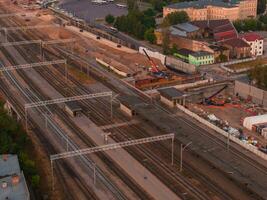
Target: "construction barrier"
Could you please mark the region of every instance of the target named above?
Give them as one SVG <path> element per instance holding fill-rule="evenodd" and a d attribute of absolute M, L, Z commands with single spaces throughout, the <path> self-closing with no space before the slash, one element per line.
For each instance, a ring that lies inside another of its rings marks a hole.
<path fill-rule="evenodd" d="M 252 102 L 256 103 L 257 104 L 261 105 L 265 107 L 267 107 L 267 91 L 263 90 L 245 83 L 244 83 L 240 81 L 235 81 L 235 86 L 234 90 L 235 94 L 237 94 L 241 97 L 245 99 L 246 99 L 250 98 Z"/>
<path fill-rule="evenodd" d="M 155 58 L 161 61 L 162 64 L 165 65 L 165 62 L 166 56 L 158 52 L 152 51 L 144 47 L 139 47 L 139 53 L 145 55 L 144 50 L 145 50 L 148 55 L 153 58 Z"/>
<path fill-rule="evenodd" d="M 229 135 L 229 133 L 216 126 L 210 122 L 206 120 L 194 113 L 182 106 L 178 104 L 177 103 L 177 108 L 179 109 L 190 116 L 198 121 L 203 124 L 207 126 L 213 130 L 219 133 L 227 138 L 229 137 L 230 140 L 250 151 L 262 158 L 266 160 L 267 160 L 267 154 L 264 153 L 259 150 L 258 149 L 258 148 L 252 145 L 248 144 L 247 144 L 243 142 L 237 138 L 231 135 Z"/>

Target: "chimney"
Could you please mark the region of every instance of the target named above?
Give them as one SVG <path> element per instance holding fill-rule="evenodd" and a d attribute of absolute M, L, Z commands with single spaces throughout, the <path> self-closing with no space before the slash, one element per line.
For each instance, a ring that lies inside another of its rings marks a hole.
<path fill-rule="evenodd" d="M 12 185 L 17 185 L 19 183 L 20 179 L 19 175 L 15 174 L 13 175 L 12 176 Z"/>
<path fill-rule="evenodd" d="M 8 159 L 8 154 L 3 154 L 2 157 L 3 161 L 7 161 Z"/>
<path fill-rule="evenodd" d="M 7 182 L 5 181 L 4 180 L 1 184 L 1 188 L 4 189 L 6 189 L 8 186 Z"/>

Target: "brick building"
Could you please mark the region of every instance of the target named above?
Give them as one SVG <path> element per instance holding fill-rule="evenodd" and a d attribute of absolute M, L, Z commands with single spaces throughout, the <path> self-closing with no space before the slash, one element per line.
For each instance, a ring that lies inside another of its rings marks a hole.
<path fill-rule="evenodd" d="M 205 20 L 224 19 L 228 19 L 232 21 L 239 19 L 244 19 L 250 17 L 256 17 L 257 7 L 257 0 L 244 0 L 236 1 L 232 0 L 227 1 L 219 0 L 196 0 L 198 1 L 181 2 L 169 5 L 163 8 L 163 17 L 167 16 L 170 13 L 178 11 L 186 11 L 191 21 L 196 20 Z"/>
<path fill-rule="evenodd" d="M 230 50 L 230 56 L 231 58 L 235 58 L 239 59 L 244 58 L 251 57 L 251 54 L 250 45 L 246 42 L 240 38 L 234 38 L 232 39 L 227 40 L 223 42 L 222 41 L 222 45 L 226 47 Z"/>

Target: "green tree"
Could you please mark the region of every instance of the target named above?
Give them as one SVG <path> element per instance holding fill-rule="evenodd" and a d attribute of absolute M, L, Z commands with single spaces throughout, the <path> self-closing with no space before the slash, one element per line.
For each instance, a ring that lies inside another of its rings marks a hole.
<path fill-rule="evenodd" d="M 233 23 L 238 32 L 243 31 L 253 31 L 262 30 L 264 28 L 263 24 L 260 20 L 254 19 L 246 19 L 242 20 L 237 20 Z"/>
<path fill-rule="evenodd" d="M 267 4 L 266 0 L 258 0 L 257 10 L 257 14 L 261 14 L 265 12 L 266 6 L 266 2 Z"/>
<path fill-rule="evenodd" d="M 127 3 L 128 11 L 137 10 L 138 10 L 138 8 L 137 1 L 135 0 L 127 0 Z"/>
<path fill-rule="evenodd" d="M 105 17 L 105 21 L 109 24 L 113 24 L 115 20 L 115 17 L 113 15 L 109 14 Z"/>
<path fill-rule="evenodd" d="M 186 22 L 189 21 L 189 18 L 186 12 L 184 11 L 176 11 L 178 12 L 173 12 L 169 14 L 165 17 L 163 21 L 167 21 L 170 25 L 173 25 Z M 162 22 L 165 23 L 167 22 Z"/>
<path fill-rule="evenodd" d="M 168 28 L 164 28 L 162 34 L 162 39 L 163 37 L 162 42 L 163 53 L 166 55 L 170 53 L 169 44 L 170 46 L 170 38 L 169 40 L 170 35 L 169 30 Z"/>
<path fill-rule="evenodd" d="M 154 33 L 154 29 L 152 28 L 151 28 L 147 30 L 146 31 L 144 36 L 145 40 L 149 41 L 151 44 L 155 44 L 156 42 L 156 37 Z"/>
<path fill-rule="evenodd" d="M 38 175 L 33 175 L 31 178 L 31 184 L 34 188 L 39 187 L 40 180 L 40 176 Z"/>
<path fill-rule="evenodd" d="M 171 53 L 172 55 L 178 52 L 178 49 L 177 44 L 173 44 L 172 48 L 171 49 Z"/>
<path fill-rule="evenodd" d="M 266 89 L 267 87 L 267 66 L 263 66 L 259 65 L 259 66 L 254 67 L 249 73 L 248 75 L 251 80 L 255 82 L 258 87 Z"/>

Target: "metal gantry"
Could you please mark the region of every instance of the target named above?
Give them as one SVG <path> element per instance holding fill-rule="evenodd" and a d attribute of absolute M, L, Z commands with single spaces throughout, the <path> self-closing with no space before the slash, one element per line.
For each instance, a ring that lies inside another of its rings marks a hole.
<path fill-rule="evenodd" d="M 63 59 L 59 60 L 51 61 L 41 62 L 26 64 L 18 65 L 10 66 L 2 68 L 0 68 L 0 72 L 7 71 L 15 70 L 20 69 L 24 69 L 38 67 L 51 65 L 58 64 L 65 64 L 65 65 L 67 64 L 66 60 Z"/>
<path fill-rule="evenodd" d="M 0 31 L 4 31 L 5 37 L 5 41 L 8 42 L 7 35 L 9 30 L 10 31 L 22 30 L 37 29 L 48 28 L 59 27 L 59 25 L 55 24 L 51 25 L 43 25 L 27 26 L 22 26 L 8 27 L 4 27 L 0 28 Z"/>
<path fill-rule="evenodd" d="M 105 151 L 112 150 L 120 148 L 149 143 L 172 139 L 172 151 L 171 155 L 172 163 L 173 166 L 174 140 L 175 134 L 173 133 L 169 133 L 171 134 L 167 134 L 158 136 L 149 137 L 140 139 L 131 140 L 117 143 L 107 144 L 105 145 L 88 148 L 72 151 L 57 154 L 51 155 L 50 156 L 52 179 L 53 181 L 53 162 L 57 160 L 62 159 L 79 156 L 95 153 Z M 94 184 L 96 175 L 95 174 L 95 169 L 94 172 Z"/>
<path fill-rule="evenodd" d="M 0 45 L 1 47 L 16 46 L 20 45 L 35 44 L 39 44 L 43 41 L 39 40 L 27 40 L 23 41 L 13 42 L 9 42 L 1 43 Z"/>
<path fill-rule="evenodd" d="M 27 103 L 24 105 L 25 115 L 26 125 L 26 129 L 28 132 L 28 126 L 27 113 L 27 109 L 32 108 L 43 106 L 45 106 L 55 104 L 64 103 L 72 101 L 76 101 L 89 99 L 101 97 L 108 96 L 112 99 L 112 92 L 101 92 L 103 93 L 98 93 L 82 95 L 69 97 L 60 98 L 56 99 L 40 101 L 37 102 Z"/>

